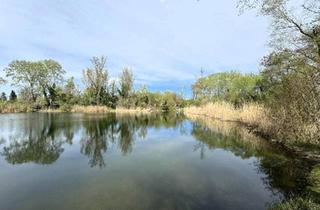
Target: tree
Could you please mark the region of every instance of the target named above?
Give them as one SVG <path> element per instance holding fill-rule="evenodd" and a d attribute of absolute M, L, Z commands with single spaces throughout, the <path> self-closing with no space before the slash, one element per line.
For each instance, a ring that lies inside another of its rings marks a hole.
<path fill-rule="evenodd" d="M 120 85 L 119 94 L 121 97 L 126 99 L 129 98 L 129 97 L 132 92 L 133 88 L 133 84 L 134 80 L 132 71 L 128 68 L 124 68 L 120 77 Z"/>
<path fill-rule="evenodd" d="M 242 11 L 247 9 L 254 8 L 258 10 L 260 14 L 270 17 L 272 22 L 271 21 L 272 35 L 271 44 L 278 50 L 288 49 L 293 50 L 297 53 L 302 55 L 307 58 L 319 67 L 320 59 L 320 1 L 316 0 L 302 0 L 298 1 L 292 0 L 239 0 L 239 7 Z"/>
<path fill-rule="evenodd" d="M 17 60 L 15 60 L 10 63 L 6 69 L 5 67 L 6 76 L 11 78 L 13 82 L 13 84 L 22 87 L 24 90 L 29 92 L 32 100 L 34 102 L 36 102 L 38 89 L 37 84 L 38 78 L 37 74 L 39 74 L 35 70 L 36 63 L 22 60 L 21 61 Z"/>
<path fill-rule="evenodd" d="M 7 98 L 5 93 L 3 92 L 2 91 L 0 98 L 1 101 L 7 101 Z"/>
<path fill-rule="evenodd" d="M 11 62 L 5 70 L 7 76 L 12 78 L 13 84 L 20 86 L 24 91 L 28 91 L 30 94 L 33 102 L 36 102 L 37 97 L 40 93 L 44 96 L 47 106 L 49 106 L 53 103 L 49 96 L 49 89 L 52 89 L 55 85 L 63 80 L 63 75 L 65 72 L 59 63 L 53 60 L 43 60 L 34 62 L 21 60 L 21 61 L 18 60 Z"/>
<path fill-rule="evenodd" d="M 318 144 L 320 137 L 320 32 L 320 1 L 316 0 L 241 0 L 239 5 L 243 9 L 253 8 L 258 9 L 259 13 L 263 15 L 271 18 L 271 27 L 272 29 L 271 44 L 274 48 L 274 52 L 264 58 L 262 63 L 263 67 L 261 85 L 265 98 L 264 103 L 268 109 L 268 113 L 274 127 L 273 131 L 275 132 L 278 138 L 293 141 L 299 141 Z"/>
<path fill-rule="evenodd" d="M 9 99 L 11 101 L 16 101 L 17 100 L 17 96 L 15 92 L 15 91 L 12 90 L 10 94 Z"/>
<path fill-rule="evenodd" d="M 105 67 L 107 59 L 103 56 L 99 57 L 101 58 L 95 57 L 91 58 L 92 67 L 90 67 L 83 71 L 83 80 L 85 84 L 87 89 L 87 92 L 90 96 L 91 94 L 93 95 L 88 97 L 93 97 L 93 102 L 98 105 L 101 105 L 101 103 L 103 96 L 106 92 L 108 81 L 108 72 L 106 68 Z"/>
<path fill-rule="evenodd" d="M 63 75 L 65 72 L 62 68 L 62 66 L 57 62 L 53 60 L 45 60 L 37 62 L 37 67 L 36 71 L 38 72 L 37 76 L 38 82 L 38 84 L 42 92 L 46 102 L 46 106 L 51 106 L 55 104 L 56 96 L 56 85 L 61 82 L 63 81 Z"/>

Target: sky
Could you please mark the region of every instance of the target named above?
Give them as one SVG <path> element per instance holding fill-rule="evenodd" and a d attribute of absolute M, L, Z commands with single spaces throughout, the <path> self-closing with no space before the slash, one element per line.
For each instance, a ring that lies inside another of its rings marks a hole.
<path fill-rule="evenodd" d="M 199 0 L 55 0 L 0 0 L 0 76 L 4 77 L 3 69 L 13 60 L 20 59 L 30 60 L 51 59 L 57 60 L 67 72 L 66 77 L 75 77 L 77 84 L 81 84 L 82 70 L 90 65 L 90 58 L 103 55 L 108 57 L 107 68 L 111 77 L 116 78 L 124 67 L 130 67 L 134 73 L 136 87 L 146 85 L 151 91 L 177 91 L 184 90 L 190 93 L 190 86 L 200 75 L 200 69 L 204 70 L 205 74 L 232 70 L 236 70 L 247 73 L 259 71 L 261 58 L 267 54 L 268 25 L 266 20 L 250 11 L 240 16 L 236 6 L 237 0 Z M 13 87 L 8 84 L 0 88 L 0 91 L 10 91 Z"/>

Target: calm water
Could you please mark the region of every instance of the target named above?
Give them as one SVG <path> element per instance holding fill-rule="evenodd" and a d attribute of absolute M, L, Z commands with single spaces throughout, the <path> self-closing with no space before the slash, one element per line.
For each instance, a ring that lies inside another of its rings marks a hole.
<path fill-rule="evenodd" d="M 124 209 L 253 209 L 265 209 L 272 203 L 301 191 L 304 187 L 304 163 L 283 155 L 265 142 L 255 138 L 241 129 L 233 125 L 219 122 L 206 123 L 199 121 L 192 122 L 178 116 L 119 116 L 111 115 L 57 114 L 33 113 L 31 114 L 12 114 L 0 115 L 0 209 L 6 210 L 67 209 L 85 210 Z"/>

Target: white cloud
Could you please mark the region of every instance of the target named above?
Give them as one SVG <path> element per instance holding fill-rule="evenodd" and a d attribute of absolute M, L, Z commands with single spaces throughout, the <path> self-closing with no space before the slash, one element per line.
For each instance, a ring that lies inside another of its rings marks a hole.
<path fill-rule="evenodd" d="M 257 71 L 259 61 L 266 51 L 266 22 L 251 14 L 247 14 L 239 17 L 235 6 L 229 1 L 174 1 L 160 0 L 160 3 L 166 3 L 165 7 L 159 6 L 159 1 L 141 0 L 134 1 L 126 0 L 121 1 L 101 0 L 87 1 L 83 0 L 55 1 L 47 0 L 39 1 L 35 0 L 21 1 L 1 0 L 0 9 L 0 67 L 5 67 L 12 59 L 41 59 L 49 57 L 60 61 L 68 72 L 68 75 L 74 75 L 78 80 L 84 67 L 90 65 L 89 59 L 93 56 L 106 55 L 109 59 L 108 67 L 112 76 L 116 77 L 123 66 L 131 66 L 136 74 L 137 81 L 157 86 L 162 83 L 166 85 L 166 81 L 175 81 L 178 87 L 182 82 L 193 80 L 202 66 L 210 72 L 237 68 L 244 71 Z"/>

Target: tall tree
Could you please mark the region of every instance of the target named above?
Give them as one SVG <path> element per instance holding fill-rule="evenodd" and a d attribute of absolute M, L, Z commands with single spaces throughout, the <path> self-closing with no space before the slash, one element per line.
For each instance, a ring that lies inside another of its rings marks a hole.
<path fill-rule="evenodd" d="M 85 84 L 87 89 L 91 92 L 92 92 L 95 102 L 97 105 L 101 105 L 101 103 L 103 95 L 106 91 L 107 86 L 108 82 L 108 72 L 106 68 L 106 64 L 107 58 L 104 56 L 99 57 L 93 57 L 91 60 L 92 66 L 88 68 L 83 71 L 83 80 Z"/>
<path fill-rule="evenodd" d="M 120 84 L 119 95 L 123 98 L 128 98 L 132 92 L 133 88 L 133 84 L 134 80 L 132 71 L 128 68 L 124 68 L 122 71 L 122 74 L 120 76 Z"/>
<path fill-rule="evenodd" d="M 46 101 L 46 105 L 50 106 L 52 102 L 50 99 L 49 90 L 53 88 L 55 84 L 61 82 L 63 79 L 63 75 L 65 72 L 59 63 L 53 60 L 43 60 L 34 62 L 21 60 L 21 61 L 17 60 L 10 63 L 5 69 L 7 76 L 12 78 L 13 84 L 20 86 L 24 91 L 28 90 L 34 103 L 36 101 L 37 97 L 41 92 Z"/>
<path fill-rule="evenodd" d="M 45 60 L 37 62 L 37 68 L 38 76 L 38 84 L 46 101 L 46 105 L 49 106 L 53 105 L 56 97 L 56 85 L 61 82 L 63 81 L 63 75 L 65 72 L 62 68 L 62 67 L 57 61 L 51 60 Z"/>
<path fill-rule="evenodd" d="M 7 68 L 5 68 L 6 75 L 7 77 L 11 77 L 13 85 L 15 85 L 19 86 L 26 91 L 28 91 L 31 96 L 32 101 L 35 102 L 37 98 L 38 86 L 37 81 L 38 78 L 36 68 L 36 63 L 22 60 L 15 60 L 10 63 Z"/>

